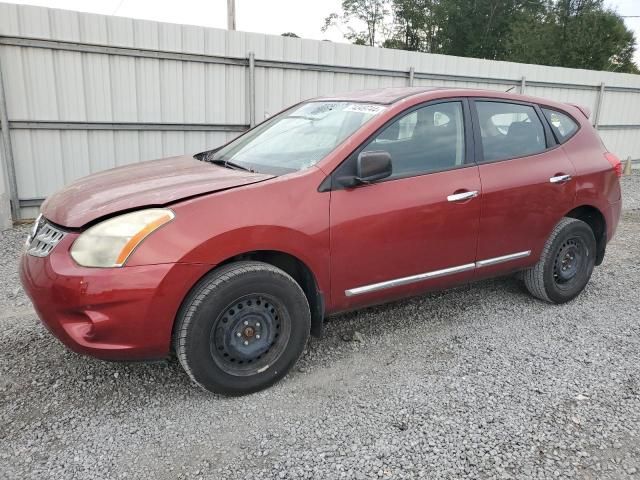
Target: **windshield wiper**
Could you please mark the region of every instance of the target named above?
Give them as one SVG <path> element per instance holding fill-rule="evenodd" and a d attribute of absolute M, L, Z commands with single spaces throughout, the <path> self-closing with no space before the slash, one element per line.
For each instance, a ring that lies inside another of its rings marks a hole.
<path fill-rule="evenodd" d="M 213 164 L 220 165 L 226 168 L 229 168 L 238 170 L 247 171 L 255 174 L 255 170 L 246 167 L 233 162 L 227 160 L 217 159 L 210 159 L 212 160 L 208 160 L 208 162 Z"/>

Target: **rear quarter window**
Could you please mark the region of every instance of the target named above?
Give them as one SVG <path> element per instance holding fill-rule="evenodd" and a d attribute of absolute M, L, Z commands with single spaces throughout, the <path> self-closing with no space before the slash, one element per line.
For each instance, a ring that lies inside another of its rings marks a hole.
<path fill-rule="evenodd" d="M 542 108 L 543 113 L 547 119 L 556 138 L 559 143 L 564 143 L 576 133 L 579 127 L 576 121 L 566 114 L 553 109 Z"/>

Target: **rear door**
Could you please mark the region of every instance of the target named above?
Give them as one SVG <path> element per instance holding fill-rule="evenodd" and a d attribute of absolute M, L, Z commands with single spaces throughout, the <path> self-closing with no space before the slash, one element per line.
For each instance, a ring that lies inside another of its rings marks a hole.
<path fill-rule="evenodd" d="M 391 121 L 346 160 L 332 175 L 330 218 L 331 238 L 331 282 L 332 302 L 336 311 L 371 304 L 470 279 L 473 275 L 480 211 L 478 166 L 474 165 L 468 105 L 465 100 L 446 100 L 414 108 Z M 387 151 L 392 156 L 393 176 L 373 184 L 352 188 L 342 188 L 336 179 L 354 174 L 357 155 L 364 151 Z"/>
<path fill-rule="evenodd" d="M 530 265 L 536 262 L 553 227 L 573 207 L 576 188 L 574 167 L 560 146 L 556 144 L 549 128 L 538 106 L 532 104 L 494 100 L 475 99 L 471 103 L 480 176 L 482 184 L 481 211 L 477 259 L 477 276 L 489 276 Z"/>

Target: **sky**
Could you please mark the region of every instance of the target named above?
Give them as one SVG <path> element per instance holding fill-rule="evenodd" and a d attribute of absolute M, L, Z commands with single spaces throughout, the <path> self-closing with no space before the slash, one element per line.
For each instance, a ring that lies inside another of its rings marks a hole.
<path fill-rule="evenodd" d="M 333 28 L 325 33 L 321 31 L 323 20 L 331 13 L 340 11 L 341 0 L 236 0 L 236 30 L 274 34 L 293 32 L 302 37 L 313 39 L 327 39 L 338 42 L 346 41 L 339 29 Z M 226 28 L 226 0 L 32 0 L 3 0 L 12 3 L 28 4 L 88 12 L 176 23 L 222 28 Z M 607 4 L 618 11 L 620 15 L 640 15 L 640 0 L 606 0 Z M 635 32 L 638 45 L 635 56 L 636 63 L 640 64 L 640 18 L 625 18 L 628 27 Z"/>

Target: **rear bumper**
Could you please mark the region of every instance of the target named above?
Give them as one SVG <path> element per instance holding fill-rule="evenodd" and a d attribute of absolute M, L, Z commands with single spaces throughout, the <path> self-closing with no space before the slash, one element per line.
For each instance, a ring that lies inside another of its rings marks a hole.
<path fill-rule="evenodd" d="M 74 238 L 69 234 L 48 257 L 41 258 L 23 254 L 20 266 L 21 281 L 41 320 L 48 330 L 70 349 L 79 353 L 110 360 L 139 360 L 163 358 L 169 354 L 174 319 L 182 301 L 190 289 L 212 266 L 201 264 L 164 264 L 117 268 L 86 268 L 78 266 L 70 257 L 68 250 Z"/>

